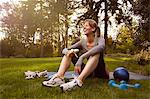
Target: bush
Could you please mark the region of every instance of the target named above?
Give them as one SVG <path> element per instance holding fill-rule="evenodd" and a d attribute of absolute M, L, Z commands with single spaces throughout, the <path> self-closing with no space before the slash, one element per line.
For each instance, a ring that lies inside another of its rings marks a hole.
<path fill-rule="evenodd" d="M 143 48 L 140 52 L 140 53 L 135 55 L 134 57 L 136 61 L 137 61 L 139 65 L 143 65 L 148 64 L 150 63 L 150 47 L 148 47 L 148 48 L 144 50 Z"/>

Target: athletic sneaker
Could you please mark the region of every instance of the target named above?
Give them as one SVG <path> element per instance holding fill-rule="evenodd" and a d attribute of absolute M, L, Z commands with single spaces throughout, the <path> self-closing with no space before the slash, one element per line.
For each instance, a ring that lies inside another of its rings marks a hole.
<path fill-rule="evenodd" d="M 82 86 L 82 82 L 75 78 L 75 79 L 70 82 L 60 85 L 60 87 L 62 90 L 62 91 L 66 92 L 64 91 L 69 91 L 76 87 L 76 86 L 81 87 Z"/>
<path fill-rule="evenodd" d="M 51 79 L 47 81 L 43 81 L 42 85 L 43 84 L 45 86 L 51 87 L 55 87 L 65 83 L 65 81 L 63 77 L 61 77 L 56 74 L 54 74 L 54 75 Z"/>

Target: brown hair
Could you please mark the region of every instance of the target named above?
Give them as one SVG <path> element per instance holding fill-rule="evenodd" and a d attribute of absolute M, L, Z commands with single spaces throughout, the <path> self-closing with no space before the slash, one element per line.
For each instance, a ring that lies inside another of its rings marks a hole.
<path fill-rule="evenodd" d="M 97 37 L 100 37 L 100 28 L 98 26 L 97 22 L 95 20 L 91 19 L 87 19 L 83 22 L 86 23 L 84 22 L 88 22 L 91 27 L 96 29 L 94 30 L 96 31 L 92 31 L 97 34 Z"/>
<path fill-rule="evenodd" d="M 97 26 L 98 26 L 96 21 L 92 19 L 87 19 L 83 22 L 85 23 L 88 22 L 91 27 L 96 29 L 95 30 L 94 32 L 96 32 Z"/>
<path fill-rule="evenodd" d="M 101 33 L 100 29 L 101 28 L 97 27 L 96 32 L 97 33 L 97 37 L 100 37 Z"/>

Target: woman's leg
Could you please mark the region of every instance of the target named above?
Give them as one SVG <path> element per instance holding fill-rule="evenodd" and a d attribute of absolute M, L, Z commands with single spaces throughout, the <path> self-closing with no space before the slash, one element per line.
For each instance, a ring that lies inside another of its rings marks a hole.
<path fill-rule="evenodd" d="M 102 52 L 101 51 L 98 64 L 95 70 L 94 71 L 94 76 L 97 77 L 107 79 L 109 79 L 109 72 L 106 67 L 106 65 L 104 61 L 104 53 Z"/>
<path fill-rule="evenodd" d="M 77 86 L 77 85 L 81 87 L 83 83 L 82 83 L 88 75 L 92 73 L 95 69 L 97 66 L 99 59 L 100 54 L 97 54 L 89 58 L 88 62 L 87 63 L 81 73 L 77 78 L 78 79 L 75 79 L 70 82 L 60 85 L 60 88 L 64 91 L 70 90 L 76 86 Z"/>
<path fill-rule="evenodd" d="M 95 69 L 97 66 L 99 60 L 100 54 L 97 54 L 95 55 L 91 57 L 90 57 L 85 66 L 83 70 L 79 76 L 78 79 L 83 82 Z"/>
<path fill-rule="evenodd" d="M 42 83 L 44 86 L 55 87 L 65 83 L 64 76 L 65 72 L 66 72 L 70 65 L 71 59 L 71 57 L 64 55 L 64 57 L 63 57 L 58 71 L 55 75 L 54 74 L 52 78 L 47 81 L 43 81 Z"/>
<path fill-rule="evenodd" d="M 70 66 L 71 62 L 71 57 L 64 55 L 63 57 L 59 68 L 57 74 L 58 75 L 61 77 L 64 76 L 65 72 L 67 71 Z"/>

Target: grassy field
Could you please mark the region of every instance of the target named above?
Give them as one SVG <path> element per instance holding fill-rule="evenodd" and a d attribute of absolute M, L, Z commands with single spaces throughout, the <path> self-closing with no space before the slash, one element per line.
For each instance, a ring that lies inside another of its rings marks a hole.
<path fill-rule="evenodd" d="M 141 80 L 137 81 L 133 80 L 130 81 L 130 84 L 139 83 L 143 86 L 139 89 L 135 89 L 129 88 L 129 89 L 125 91 L 115 88 L 109 87 L 108 84 L 108 80 L 99 79 L 97 78 L 91 79 L 91 78 L 86 80 L 82 88 L 76 88 L 76 89 L 66 93 L 62 93 L 59 87 L 53 88 L 45 87 L 40 83 L 46 78 L 39 78 L 31 80 L 27 80 L 23 79 L 25 78 L 23 73 L 28 70 L 32 70 L 35 71 L 37 70 L 42 71 L 47 69 L 49 71 L 57 71 L 59 65 L 62 58 L 58 58 L 54 57 L 56 58 L 10 58 L 0 59 L 0 99 L 52 99 L 150 99 L 150 80 Z M 110 71 L 112 71 L 118 66 L 125 66 L 130 71 L 148 75 L 150 70 L 148 65 L 143 67 L 138 65 L 133 62 L 131 58 L 119 57 L 120 58 L 115 57 L 115 58 L 110 57 L 106 57 L 105 59 L 107 66 Z M 71 66 L 70 70 L 73 70 L 73 66 Z"/>

